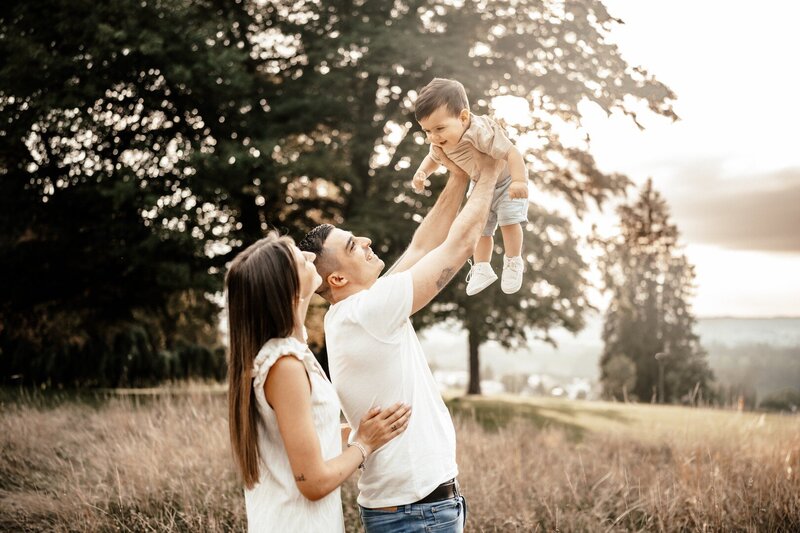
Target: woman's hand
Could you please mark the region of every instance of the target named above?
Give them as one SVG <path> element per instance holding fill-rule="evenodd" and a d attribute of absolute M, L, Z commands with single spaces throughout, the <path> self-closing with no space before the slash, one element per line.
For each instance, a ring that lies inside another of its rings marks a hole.
<path fill-rule="evenodd" d="M 398 403 L 387 409 L 381 410 L 376 407 L 367 412 L 361 420 L 355 440 L 359 442 L 367 448 L 367 453 L 370 454 L 404 431 L 407 427 L 411 411 L 411 407 L 402 403 Z"/>

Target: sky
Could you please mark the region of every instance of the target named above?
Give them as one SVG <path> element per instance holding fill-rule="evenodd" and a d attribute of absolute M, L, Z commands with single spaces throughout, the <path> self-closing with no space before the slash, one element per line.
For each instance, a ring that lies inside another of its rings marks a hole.
<path fill-rule="evenodd" d="M 625 22 L 613 29 L 609 38 L 617 43 L 624 58 L 632 65 L 640 65 L 677 94 L 675 110 L 682 120 L 675 122 L 651 115 L 640 120 L 646 128 L 643 132 L 622 115 L 608 116 L 591 103 L 582 108 L 583 125 L 591 137 L 591 150 L 602 170 L 623 172 L 639 185 L 649 177 L 671 206 L 673 219 L 683 236 L 687 256 L 696 268 L 696 295 L 692 305 L 696 315 L 749 317 L 800 316 L 800 80 L 795 33 L 800 14 L 800 3 L 781 0 L 766 0 L 756 3 L 737 0 L 669 1 L 605 0 L 609 13 Z"/>

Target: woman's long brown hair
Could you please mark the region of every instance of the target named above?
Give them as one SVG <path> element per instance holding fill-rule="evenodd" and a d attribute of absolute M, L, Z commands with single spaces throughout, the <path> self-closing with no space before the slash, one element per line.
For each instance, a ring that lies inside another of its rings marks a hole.
<path fill-rule="evenodd" d="M 290 336 L 294 328 L 294 312 L 299 300 L 299 280 L 292 248 L 293 240 L 271 232 L 268 236 L 253 244 L 236 256 L 227 273 L 225 282 L 227 293 L 229 343 L 228 374 L 229 425 L 232 450 L 246 487 L 251 488 L 258 482 L 260 457 L 257 442 L 257 426 L 258 414 L 253 383 L 252 368 L 255 357 L 262 346 L 272 338 Z"/>

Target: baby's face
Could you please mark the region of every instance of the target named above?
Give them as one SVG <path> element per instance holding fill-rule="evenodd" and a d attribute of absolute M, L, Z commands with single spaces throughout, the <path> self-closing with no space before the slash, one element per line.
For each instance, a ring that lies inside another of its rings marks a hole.
<path fill-rule="evenodd" d="M 429 116 L 419 121 L 419 123 L 431 143 L 444 149 L 455 146 L 460 140 L 469 125 L 469 111 L 465 109 L 459 114 L 454 116 L 445 106 L 440 106 Z"/>

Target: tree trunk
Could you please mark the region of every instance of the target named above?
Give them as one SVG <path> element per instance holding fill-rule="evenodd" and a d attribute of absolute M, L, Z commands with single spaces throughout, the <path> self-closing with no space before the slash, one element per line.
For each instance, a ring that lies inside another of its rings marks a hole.
<path fill-rule="evenodd" d="M 468 327 L 469 359 L 469 380 L 467 394 L 481 394 L 480 381 L 479 347 L 481 343 L 482 339 L 480 339 L 478 334 L 472 327 Z"/>

